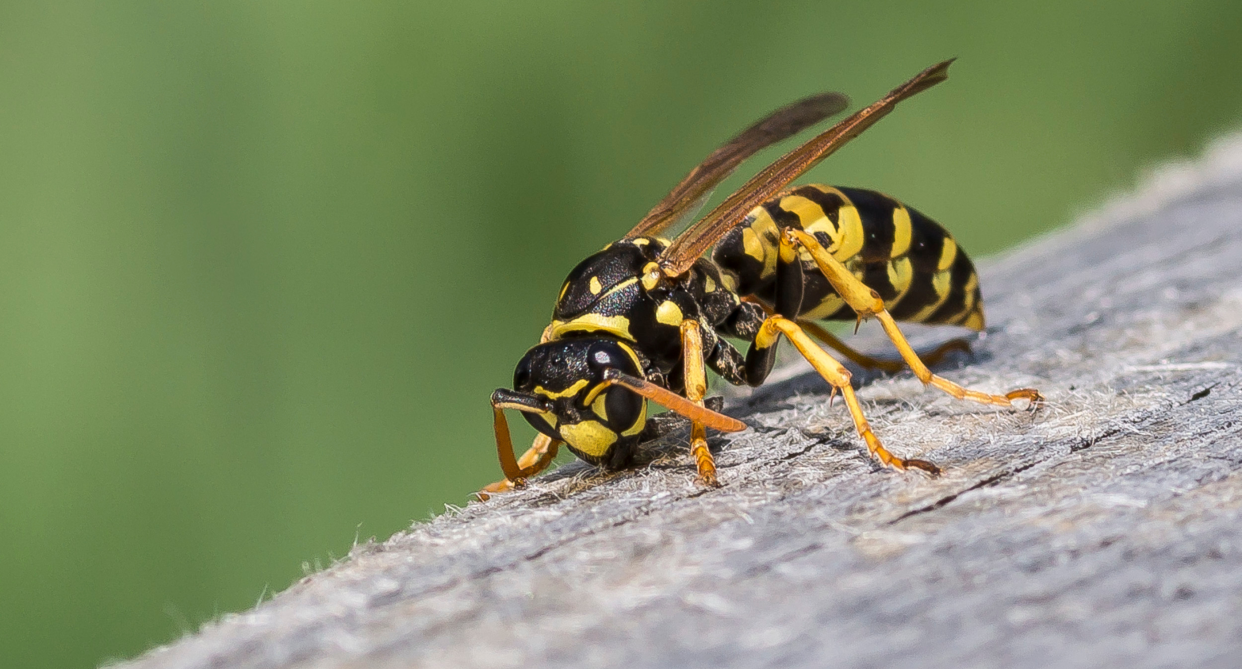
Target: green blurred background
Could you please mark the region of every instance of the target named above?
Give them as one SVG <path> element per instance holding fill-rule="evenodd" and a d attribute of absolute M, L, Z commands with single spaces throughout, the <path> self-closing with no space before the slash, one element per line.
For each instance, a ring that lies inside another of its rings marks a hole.
<path fill-rule="evenodd" d="M 487 398 L 542 330 L 561 279 L 576 261 L 621 234 L 718 142 L 777 105 L 827 87 L 867 103 L 936 60 L 958 55 L 950 82 L 910 102 L 812 174 L 816 180 L 882 189 L 944 222 L 976 256 L 1063 223 L 1158 159 L 1197 152 L 1206 140 L 1242 121 L 1242 2 L 992 3 L 817 2 L 483 3 L 68 2 L 0 4 L 0 657 L 4 667 L 82 666 L 139 653 L 223 612 L 244 609 L 369 536 L 386 537 L 497 477 Z"/>

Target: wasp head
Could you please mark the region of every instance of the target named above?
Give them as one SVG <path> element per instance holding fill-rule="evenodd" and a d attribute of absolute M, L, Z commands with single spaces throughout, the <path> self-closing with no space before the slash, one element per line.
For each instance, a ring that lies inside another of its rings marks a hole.
<path fill-rule="evenodd" d="M 629 346 L 617 340 L 602 338 L 569 338 L 540 344 L 529 350 L 518 364 L 514 376 L 514 391 L 500 389 L 493 397 L 493 403 L 520 410 L 528 422 L 540 432 L 563 442 L 579 457 L 591 463 L 617 468 L 627 465 L 646 422 L 646 400 L 629 389 L 608 383 L 604 375 L 610 369 L 641 378 L 643 373 L 637 356 Z"/>

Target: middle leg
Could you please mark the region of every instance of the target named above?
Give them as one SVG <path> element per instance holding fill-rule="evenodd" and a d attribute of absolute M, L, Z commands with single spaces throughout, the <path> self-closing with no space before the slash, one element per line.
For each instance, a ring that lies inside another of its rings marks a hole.
<path fill-rule="evenodd" d="M 698 322 L 694 320 L 685 320 L 680 324 L 683 356 L 683 373 L 686 398 L 700 407 L 704 405 L 704 397 L 706 393 L 706 375 L 704 369 L 704 357 L 702 333 Z M 705 428 L 701 422 L 691 421 L 691 452 L 695 459 L 698 474 L 696 482 L 709 487 L 719 487 L 713 456 L 707 446 Z"/>
<path fill-rule="evenodd" d="M 851 384 L 851 374 L 843 365 L 815 343 L 795 322 L 775 314 L 765 320 L 754 340 L 747 358 L 748 373 L 756 379 L 763 377 L 772 364 L 774 349 L 782 333 L 833 388 L 841 392 L 857 431 L 866 443 L 870 454 L 886 465 L 902 470 L 913 468 L 935 475 L 941 472 L 937 466 L 925 460 L 900 458 L 889 452 L 875 435 L 865 417 Z"/>

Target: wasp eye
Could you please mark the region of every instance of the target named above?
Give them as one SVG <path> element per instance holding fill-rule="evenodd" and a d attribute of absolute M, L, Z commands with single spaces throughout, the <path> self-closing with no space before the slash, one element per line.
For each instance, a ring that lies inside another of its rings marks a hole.
<path fill-rule="evenodd" d="M 531 378 L 531 364 L 529 356 L 524 356 L 519 363 L 514 374 L 514 388 L 520 390 L 528 390 Z"/>

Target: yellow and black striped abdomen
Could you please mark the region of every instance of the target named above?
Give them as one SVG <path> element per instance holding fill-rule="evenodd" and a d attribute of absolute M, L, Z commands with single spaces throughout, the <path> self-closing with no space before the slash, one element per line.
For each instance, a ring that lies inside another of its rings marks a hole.
<path fill-rule="evenodd" d="M 980 330 L 984 325 L 978 279 L 972 263 L 944 228 L 916 210 L 878 192 L 852 188 L 810 185 L 797 187 L 752 210 L 743 222 L 722 239 L 713 253 L 713 260 L 736 279 L 737 291 L 771 303 L 775 284 L 779 227 L 797 227 L 817 236 L 833 256 L 884 299 L 886 307 L 897 320 L 935 324 L 954 324 Z M 855 316 L 804 251 L 803 261 L 806 279 L 801 319 L 853 320 Z"/>

